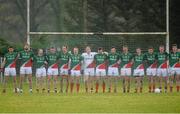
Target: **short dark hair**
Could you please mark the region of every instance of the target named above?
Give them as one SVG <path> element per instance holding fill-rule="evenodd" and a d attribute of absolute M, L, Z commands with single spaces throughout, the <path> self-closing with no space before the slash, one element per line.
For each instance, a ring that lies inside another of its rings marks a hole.
<path fill-rule="evenodd" d="M 114 46 L 112 46 L 111 49 L 115 48 L 116 50 L 116 47 Z"/>
<path fill-rule="evenodd" d="M 149 46 L 148 49 L 154 49 L 153 46 Z"/>
<path fill-rule="evenodd" d="M 123 45 L 123 47 L 128 48 L 128 46 L 127 45 Z"/>
<path fill-rule="evenodd" d="M 14 50 L 14 47 L 12 46 L 8 46 L 8 49 L 13 48 Z"/>
<path fill-rule="evenodd" d="M 177 47 L 177 44 L 172 44 L 172 47 Z"/>
<path fill-rule="evenodd" d="M 103 50 L 103 48 L 101 47 L 99 47 L 98 50 Z"/>
<path fill-rule="evenodd" d="M 69 47 L 66 45 L 61 46 L 67 48 Z"/>
<path fill-rule="evenodd" d="M 160 47 L 166 47 L 162 44 L 160 45 L 158 46 Z"/>
<path fill-rule="evenodd" d="M 138 49 L 142 49 L 139 47 L 135 48 Z"/>

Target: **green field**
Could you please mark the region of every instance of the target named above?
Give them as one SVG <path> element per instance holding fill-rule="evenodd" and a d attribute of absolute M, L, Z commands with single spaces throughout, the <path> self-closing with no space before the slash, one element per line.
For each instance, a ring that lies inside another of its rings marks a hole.
<path fill-rule="evenodd" d="M 123 93 L 120 89 L 121 85 L 119 83 L 119 89 L 118 93 L 101 93 L 101 92 L 97 94 L 95 93 L 85 93 L 83 88 L 85 87 L 81 86 L 81 91 L 79 94 L 75 93 L 71 94 L 61 93 L 54 94 L 53 92 L 49 94 L 45 93 L 36 93 L 35 90 L 33 94 L 29 93 L 27 88 L 27 84 L 25 85 L 25 89 L 23 93 L 21 94 L 17 94 L 13 93 L 12 86 L 12 84 L 8 84 L 8 86 L 7 93 L 3 94 L 4 93 L 0 93 L 0 111 L 1 113 L 6 112 L 23 112 L 21 113 L 28 112 L 59 112 L 63 113 L 67 112 L 71 113 L 73 112 L 80 113 L 78 112 L 87 113 L 85 112 L 92 113 L 108 113 L 125 112 L 130 113 L 134 112 L 138 113 L 140 112 L 147 113 L 145 112 L 152 113 L 156 112 L 161 113 L 180 113 L 180 93 L 175 92 L 171 93 L 163 93 L 159 94 L 151 93 L 147 93 L 147 86 L 145 86 L 145 90 L 142 94 L 138 93 L 137 94 L 133 93 L 133 84 L 131 93 Z"/>

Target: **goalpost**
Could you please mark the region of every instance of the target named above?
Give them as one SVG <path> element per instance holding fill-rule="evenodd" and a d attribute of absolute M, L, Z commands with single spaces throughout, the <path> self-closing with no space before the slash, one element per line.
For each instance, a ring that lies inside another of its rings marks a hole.
<path fill-rule="evenodd" d="M 30 31 L 30 0 L 27 0 L 27 43 L 30 44 L 30 36 L 33 35 L 166 35 L 166 51 L 169 52 L 169 0 L 166 0 L 166 31 L 164 32 L 36 32 Z"/>

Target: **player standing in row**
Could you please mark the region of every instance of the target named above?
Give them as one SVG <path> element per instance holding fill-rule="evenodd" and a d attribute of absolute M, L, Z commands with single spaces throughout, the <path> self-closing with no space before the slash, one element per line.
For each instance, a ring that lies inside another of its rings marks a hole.
<path fill-rule="evenodd" d="M 157 68 L 158 66 L 157 71 L 157 75 L 159 84 L 159 88 L 161 91 L 162 88 L 162 84 L 164 80 L 165 85 L 164 86 L 164 91 L 167 92 L 168 78 L 168 66 L 167 62 L 168 58 L 168 53 L 166 52 L 165 51 L 164 45 L 160 45 L 159 48 L 159 52 L 157 54 Z"/>
<path fill-rule="evenodd" d="M 66 93 L 68 92 L 69 82 L 69 64 L 70 54 L 68 52 L 68 47 L 66 46 L 62 46 L 62 52 L 60 54 L 60 59 L 59 57 L 60 62 L 59 65 L 60 69 L 61 83 L 60 92 L 63 93 L 63 83 L 64 85 L 63 81 L 66 80 L 66 91 L 65 89 Z"/>
<path fill-rule="evenodd" d="M 54 88 L 54 92 L 57 93 L 57 87 L 58 73 L 59 75 L 58 70 L 58 61 L 59 57 L 58 53 L 57 53 L 55 48 L 53 47 L 52 46 L 49 50 L 48 54 L 46 56 L 46 60 L 48 64 L 47 75 L 48 75 L 47 80 L 47 88 L 48 88 L 47 92 L 50 93 L 51 81 L 52 76 L 53 78 L 54 82 L 53 80 Z"/>
<path fill-rule="evenodd" d="M 13 78 L 14 90 L 16 94 L 17 92 L 17 86 L 16 81 L 17 83 L 16 78 L 16 65 L 17 55 L 18 55 L 15 51 L 14 53 L 14 49 L 11 45 L 9 48 L 8 46 L 8 53 L 5 54 L 4 59 L 2 64 L 1 69 L 5 68 L 4 72 L 5 80 L 4 78 L 3 89 L 3 93 L 7 92 L 6 91 L 6 85 L 10 76 L 14 77 Z"/>
<path fill-rule="evenodd" d="M 29 83 L 29 92 L 33 93 L 32 92 L 32 59 L 34 54 L 33 54 L 32 50 L 31 50 L 29 45 L 27 44 L 24 45 L 24 50 L 19 52 L 18 58 L 19 57 L 21 63 L 20 64 L 20 90 L 21 94 L 23 91 L 23 87 L 24 77 L 27 75 Z"/>
<path fill-rule="evenodd" d="M 76 83 L 76 89 L 77 93 L 79 92 L 80 84 L 81 69 L 82 61 L 82 57 L 79 53 L 79 49 L 76 47 L 73 48 L 73 53 L 70 57 L 69 63 L 70 65 L 70 74 L 71 72 L 70 76 L 71 74 L 70 81 L 70 90 L 71 94 L 73 91 L 75 81 Z"/>
<path fill-rule="evenodd" d="M 91 49 L 88 45 L 85 50 L 86 52 L 82 54 L 83 60 L 83 66 L 84 64 L 83 68 L 84 72 L 84 78 L 85 84 L 86 94 L 89 90 L 90 87 L 92 93 L 93 89 L 93 83 L 95 79 L 95 71 L 94 56 L 98 53 L 94 52 L 91 52 Z"/>
<path fill-rule="evenodd" d="M 96 73 L 95 71 L 96 75 L 96 93 L 98 93 L 99 83 L 101 81 L 102 81 L 102 85 L 103 93 L 105 92 L 106 86 L 106 80 L 107 82 L 106 77 L 107 79 L 106 75 L 106 71 L 107 65 L 106 67 L 107 63 L 107 55 L 103 53 L 103 48 L 101 47 L 99 48 L 98 49 L 98 55 L 97 53 L 94 57 L 94 59 L 96 66 Z"/>
<path fill-rule="evenodd" d="M 139 88 L 139 92 L 141 93 L 142 93 L 143 86 L 143 82 L 144 70 L 145 70 L 144 65 L 144 56 L 141 52 L 141 48 L 136 48 L 136 53 L 133 58 L 133 75 L 135 79 L 135 93 L 137 93 Z"/>
<path fill-rule="evenodd" d="M 132 66 L 132 59 L 133 55 L 132 54 L 128 52 L 128 46 L 123 46 L 123 51 L 120 56 L 120 60 L 121 74 L 123 82 L 123 91 L 124 93 L 127 92 L 129 93 L 130 91 L 130 80 L 131 72 L 132 68 L 131 70 Z"/>
<path fill-rule="evenodd" d="M 112 46 L 111 51 L 108 55 L 108 74 L 109 88 L 109 94 L 111 92 L 112 86 L 112 82 L 114 85 L 114 91 L 116 94 L 117 90 L 118 79 L 119 73 L 119 63 L 120 63 L 119 59 L 119 55 L 116 51 L 116 49 L 117 48 L 113 47 Z"/>
<path fill-rule="evenodd" d="M 146 74 L 148 77 L 149 89 L 149 93 L 154 92 L 155 92 L 155 88 L 156 78 L 157 64 L 156 55 L 154 51 L 153 47 L 149 47 L 148 50 L 147 54 L 146 52 L 145 55 L 145 60 L 147 69 L 146 70 Z"/>
<path fill-rule="evenodd" d="M 33 57 L 33 62 L 36 68 L 36 90 L 38 94 L 40 89 L 41 89 L 43 93 L 45 92 L 46 84 L 46 70 L 45 66 L 47 65 L 46 58 L 43 52 L 43 49 L 38 49 L 38 54 Z"/>
<path fill-rule="evenodd" d="M 169 67 L 170 73 L 170 92 L 174 91 L 173 90 L 173 86 L 174 76 L 176 79 L 176 84 L 177 92 L 179 92 L 180 86 L 180 54 L 177 49 L 177 45 L 175 44 L 173 44 L 172 47 L 172 51 L 169 55 L 169 63 L 170 69 Z"/>

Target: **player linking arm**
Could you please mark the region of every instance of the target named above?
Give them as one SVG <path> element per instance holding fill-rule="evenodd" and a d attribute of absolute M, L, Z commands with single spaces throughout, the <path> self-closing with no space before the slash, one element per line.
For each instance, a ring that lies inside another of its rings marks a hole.
<path fill-rule="evenodd" d="M 70 55 L 70 62 L 69 60 L 70 66 L 69 64 L 70 68 L 70 90 L 71 94 L 73 91 L 75 81 L 76 83 L 76 89 L 77 93 L 79 92 L 80 84 L 81 69 L 82 57 L 79 53 L 79 49 L 76 47 L 74 47 L 73 49 L 73 53 L 74 54 Z"/>
<path fill-rule="evenodd" d="M 141 94 L 142 92 L 143 87 L 143 83 L 144 69 L 144 56 L 141 52 L 141 48 L 136 48 L 136 53 L 133 58 L 133 76 L 135 79 L 135 93 L 139 92 L 138 91 L 138 89 Z"/>
<path fill-rule="evenodd" d="M 61 82 L 60 89 L 61 87 L 60 92 L 63 93 L 63 81 L 66 80 L 66 91 L 65 89 L 66 93 L 68 92 L 69 84 L 69 77 L 70 79 L 69 74 L 69 64 L 70 54 L 68 52 L 68 47 L 66 46 L 62 46 L 62 51 L 60 55 L 60 65 L 59 63 L 60 69 Z"/>
<path fill-rule="evenodd" d="M 178 52 L 177 44 L 173 44 L 172 47 L 172 51 L 169 55 L 169 68 L 170 74 L 169 72 L 170 76 L 170 92 L 173 92 L 173 82 L 175 78 L 176 80 L 176 84 L 177 92 L 179 92 L 180 86 L 180 52 Z"/>
<path fill-rule="evenodd" d="M 5 77 L 3 85 L 3 93 L 7 92 L 6 91 L 6 85 L 8 81 L 10 75 L 11 76 L 13 77 L 14 91 L 16 94 L 17 92 L 17 88 L 16 81 L 17 83 L 16 78 L 16 66 L 17 54 L 18 53 L 14 52 L 14 48 L 11 46 L 9 47 L 8 48 L 8 53 L 5 54 L 4 59 L 2 64 L 1 69 L 5 68 L 4 73 Z"/>
<path fill-rule="evenodd" d="M 96 93 L 98 93 L 99 83 L 101 80 L 102 82 L 102 89 L 104 94 L 106 87 L 106 67 L 107 59 L 107 55 L 103 53 L 103 48 L 99 47 L 101 48 L 98 48 L 98 54 L 96 54 L 94 58 L 96 66 Z"/>
<path fill-rule="evenodd" d="M 120 62 L 121 70 L 121 74 L 123 82 L 123 93 L 128 92 L 129 94 L 130 90 L 130 78 L 131 74 L 132 62 L 132 57 L 133 57 L 131 53 L 128 52 L 128 46 L 124 45 L 126 46 L 123 46 L 123 51 L 120 56 Z"/>
<path fill-rule="evenodd" d="M 119 79 L 118 75 L 119 77 L 119 55 L 116 51 L 116 48 L 114 47 L 112 47 L 110 53 L 108 55 L 108 70 L 107 68 L 108 72 L 108 76 L 109 90 L 109 94 L 111 92 L 112 86 L 112 82 L 114 85 L 114 91 L 116 94 L 117 90 L 118 77 Z"/>
<path fill-rule="evenodd" d="M 29 92 L 32 93 L 32 64 L 33 52 L 31 50 L 29 45 L 27 44 L 24 45 L 24 50 L 20 52 L 18 56 L 21 61 L 20 72 L 20 91 L 22 94 L 23 90 L 23 85 L 24 77 L 26 76 L 28 77 L 29 85 Z"/>
<path fill-rule="evenodd" d="M 168 80 L 169 76 L 168 78 L 168 64 L 167 66 L 168 55 L 166 51 L 165 53 L 165 50 L 164 45 L 160 45 L 159 48 L 159 52 L 157 54 L 157 61 L 158 65 L 157 63 L 158 66 L 157 71 L 157 75 L 159 84 L 159 88 L 162 92 L 162 84 L 164 80 L 164 85 L 165 83 L 164 87 L 164 91 L 167 92 L 167 88 Z"/>
<path fill-rule="evenodd" d="M 47 76 L 48 74 L 47 80 L 47 84 L 48 88 L 47 92 L 50 93 L 50 90 L 51 80 L 53 77 L 54 91 L 56 94 L 57 92 L 57 87 L 58 73 L 58 65 L 59 55 L 57 53 L 55 48 L 53 47 L 51 47 L 47 55 L 46 54 L 46 58 L 48 65 Z"/>
<path fill-rule="evenodd" d="M 33 57 L 33 62 L 36 64 L 34 64 L 36 67 L 36 90 L 38 94 L 39 92 L 39 91 L 41 88 L 43 93 L 45 92 L 46 82 L 46 70 L 45 66 L 47 65 L 46 58 L 44 55 L 43 51 L 42 49 L 38 49 L 38 53 L 37 55 Z"/>
<path fill-rule="evenodd" d="M 147 67 L 146 71 L 146 75 L 148 76 L 149 89 L 149 93 L 153 92 L 154 93 L 155 92 L 155 88 L 156 78 L 157 66 L 156 53 L 154 52 L 154 48 L 150 46 L 148 49 L 148 51 L 149 52 L 145 53 L 145 55 L 146 69 Z"/>

